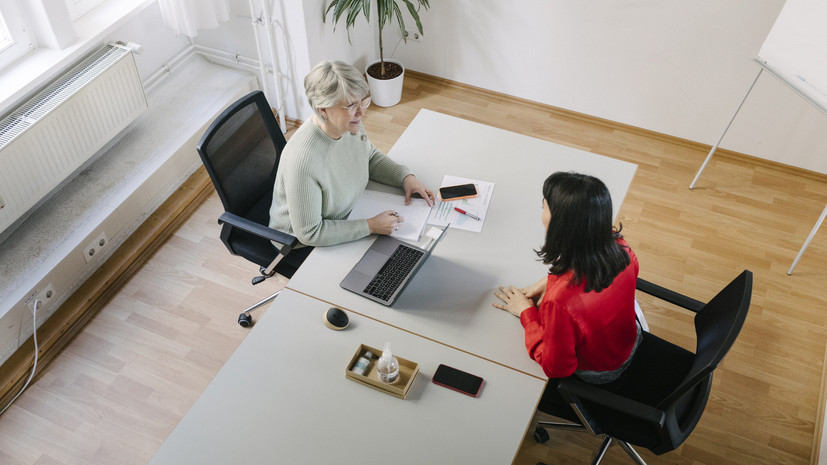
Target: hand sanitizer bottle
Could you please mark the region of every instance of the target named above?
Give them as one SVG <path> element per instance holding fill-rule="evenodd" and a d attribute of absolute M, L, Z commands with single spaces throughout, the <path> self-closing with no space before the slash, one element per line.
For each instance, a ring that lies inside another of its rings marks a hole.
<path fill-rule="evenodd" d="M 356 362 L 351 370 L 354 373 L 358 375 L 364 375 L 367 368 L 373 355 L 370 351 L 366 351 Z"/>
<path fill-rule="evenodd" d="M 397 381 L 399 377 L 399 366 L 397 358 L 392 354 L 389 342 L 385 344 L 382 354 L 377 363 L 377 370 L 380 381 L 384 383 L 391 384 Z"/>

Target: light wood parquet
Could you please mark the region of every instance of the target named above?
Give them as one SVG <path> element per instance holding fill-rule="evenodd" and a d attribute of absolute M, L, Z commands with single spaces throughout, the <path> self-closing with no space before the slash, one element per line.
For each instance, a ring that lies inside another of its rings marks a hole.
<path fill-rule="evenodd" d="M 815 464 L 814 443 L 820 436 L 820 408 L 827 326 L 827 229 L 819 232 L 791 277 L 785 273 L 827 200 L 827 178 L 745 157 L 717 154 L 692 192 L 687 188 L 707 152 L 703 146 L 571 114 L 517 99 L 408 73 L 402 103 L 390 108 L 370 107 L 364 123 L 378 148 L 388 150 L 421 107 L 639 164 L 638 171 L 618 215 L 625 236 L 640 258 L 642 277 L 705 301 L 746 267 L 755 273 L 755 287 L 749 316 L 740 337 L 716 373 L 710 402 L 698 427 L 681 448 L 659 457 L 640 451 L 649 464 L 715 465 L 728 464 Z M 248 332 L 234 323 L 239 310 L 286 284 L 274 278 L 256 287 L 248 285 L 256 267 L 228 254 L 218 239 L 220 203 L 213 194 L 114 297 L 0 419 L 0 464 L 145 464 Z M 518 465 L 588 463 L 601 441 L 586 434 L 552 431 L 548 444 L 534 444 L 530 428 L 515 461 Z M 642 296 L 641 302 L 653 332 L 691 349 L 695 345 L 691 316 Z M 620 448 L 611 447 L 604 464 L 631 464 Z"/>

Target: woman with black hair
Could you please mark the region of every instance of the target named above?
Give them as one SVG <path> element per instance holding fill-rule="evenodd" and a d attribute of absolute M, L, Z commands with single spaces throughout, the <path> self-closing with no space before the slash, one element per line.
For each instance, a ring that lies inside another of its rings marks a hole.
<path fill-rule="evenodd" d="M 578 173 L 556 172 L 544 181 L 542 222 L 546 229 L 545 243 L 537 253 L 544 264 L 549 265 L 549 274 L 533 285 L 522 288 L 511 286 L 500 288 L 494 295 L 500 300 L 492 305 L 518 316 L 525 330 L 525 342 L 529 355 L 538 362 L 549 378 L 561 378 L 575 375 L 587 382 L 601 384 L 616 380 L 630 362 L 641 337 L 641 329 L 636 320 L 635 305 L 635 289 L 639 266 L 635 255 L 617 230 L 612 227 L 612 206 L 610 194 L 604 183 L 595 177 Z"/>

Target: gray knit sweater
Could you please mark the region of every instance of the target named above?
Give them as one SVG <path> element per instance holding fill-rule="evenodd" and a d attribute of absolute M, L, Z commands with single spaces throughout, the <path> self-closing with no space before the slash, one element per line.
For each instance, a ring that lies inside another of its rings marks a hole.
<path fill-rule="evenodd" d="M 316 246 L 332 245 L 362 238 L 370 234 L 367 220 L 345 220 L 370 179 L 394 186 L 401 186 L 404 178 L 412 172 L 406 167 L 395 162 L 376 148 L 366 136 L 363 126 L 356 135 L 347 132 L 338 140 L 331 139 L 309 118 L 299 128 L 288 142 L 282 154 L 276 179 L 272 206 L 270 210 L 270 227 L 296 236 L 302 244 Z"/>

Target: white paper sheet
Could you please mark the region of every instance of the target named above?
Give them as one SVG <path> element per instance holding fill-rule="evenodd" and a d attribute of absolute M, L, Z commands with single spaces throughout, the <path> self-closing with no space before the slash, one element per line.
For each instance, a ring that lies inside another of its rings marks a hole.
<path fill-rule="evenodd" d="M 451 201 L 442 201 L 438 199 L 430 214 L 428 223 L 440 226 L 444 226 L 450 223 L 451 228 L 477 232 L 481 232 L 485 219 L 494 188 L 495 183 L 453 176 L 445 175 L 440 187 L 471 183 L 475 185 L 478 193 L 476 197 Z M 481 219 L 478 220 L 457 212 L 454 208 L 459 208 Z"/>
<path fill-rule="evenodd" d="M 410 205 L 405 205 L 405 196 L 370 190 L 364 190 L 347 219 L 364 219 L 371 218 L 384 211 L 391 210 L 397 211 L 404 221 L 399 224 L 399 229 L 393 232 L 391 236 L 410 241 L 418 242 L 426 224 L 432 207 L 428 206 L 427 202 L 423 199 L 412 198 Z"/>

